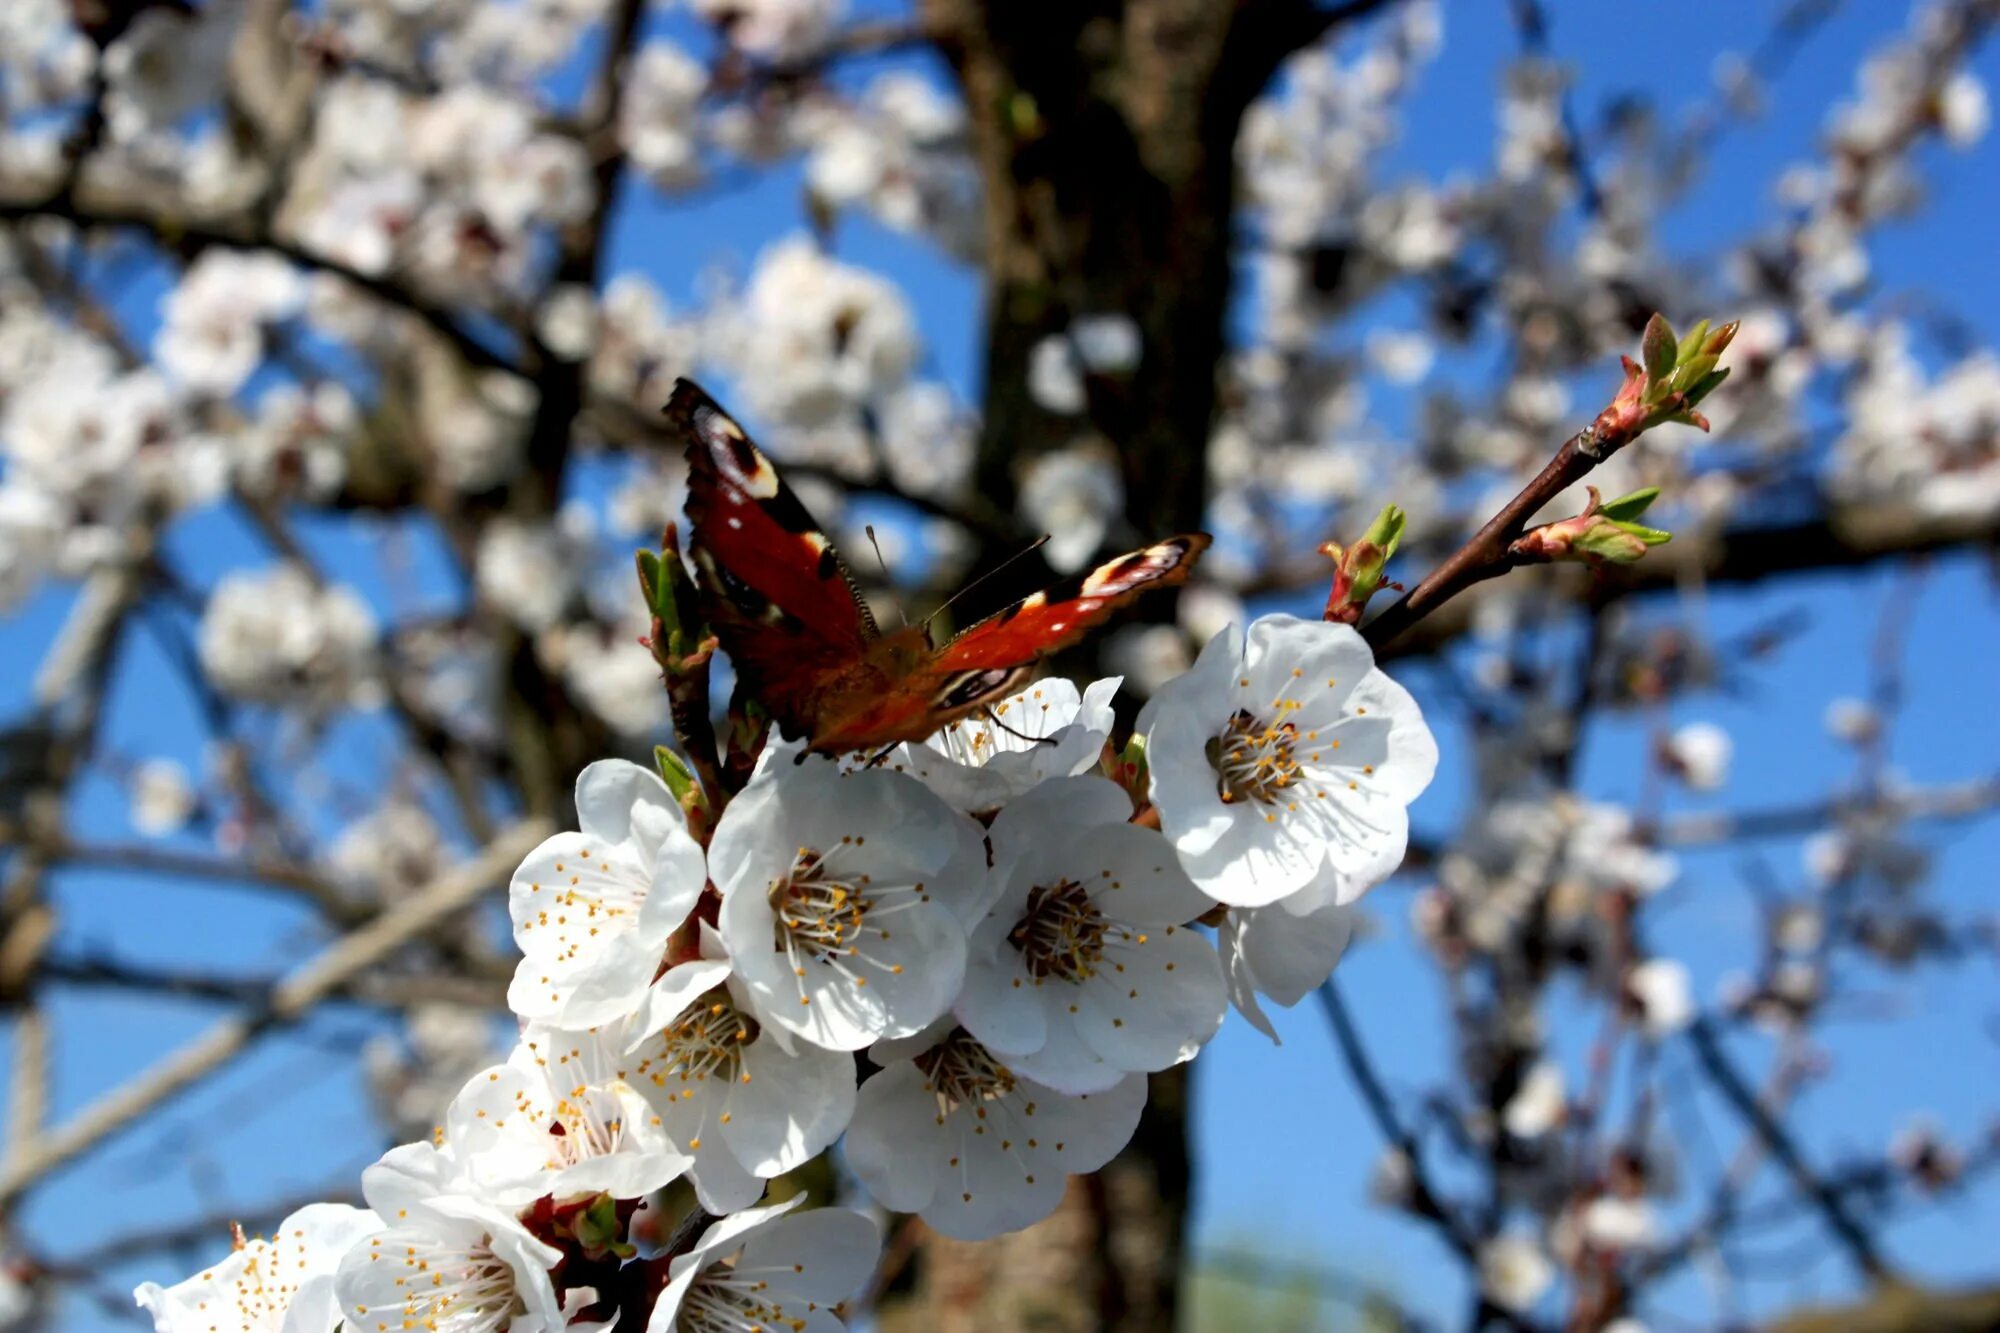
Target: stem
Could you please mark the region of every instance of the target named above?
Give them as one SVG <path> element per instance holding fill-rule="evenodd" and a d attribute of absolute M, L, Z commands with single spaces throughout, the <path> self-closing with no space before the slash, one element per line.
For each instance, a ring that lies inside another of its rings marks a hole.
<path fill-rule="evenodd" d="M 1510 544 L 1524 532 L 1530 520 L 1553 498 L 1591 472 L 1613 449 L 1606 447 L 1601 456 L 1594 456 L 1582 446 L 1593 435 L 1588 429 L 1571 436 L 1533 479 L 1471 538 L 1398 601 L 1363 627 L 1361 632 L 1372 647 L 1379 649 L 1467 587 L 1500 575 L 1525 562 L 1509 552 Z"/>

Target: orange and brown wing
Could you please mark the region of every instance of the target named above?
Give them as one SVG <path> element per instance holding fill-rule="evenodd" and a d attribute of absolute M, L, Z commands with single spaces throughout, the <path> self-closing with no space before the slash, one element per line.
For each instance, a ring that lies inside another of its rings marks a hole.
<path fill-rule="evenodd" d="M 894 684 L 862 706 L 844 715 L 815 737 L 814 748 L 830 751 L 870 748 L 924 737 L 1020 687 L 1041 660 L 1077 642 L 1143 593 L 1184 583 L 1211 538 L 1197 532 L 1174 537 L 1120 557 L 1023 600 L 974 625 L 935 652 L 919 669 L 893 677 Z"/>
<path fill-rule="evenodd" d="M 746 690 L 792 735 L 812 735 L 819 722 L 817 703 L 831 682 L 861 664 L 879 633 L 832 543 L 747 433 L 694 383 L 678 379 L 665 411 L 672 424 L 684 433 L 690 473 L 686 510 L 691 529 L 689 547 L 710 622 Z"/>

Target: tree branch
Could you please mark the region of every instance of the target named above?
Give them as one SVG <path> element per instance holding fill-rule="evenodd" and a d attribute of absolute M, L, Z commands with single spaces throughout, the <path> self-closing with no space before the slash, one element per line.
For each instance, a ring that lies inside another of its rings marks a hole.
<path fill-rule="evenodd" d="M 131 229 L 146 232 L 162 246 L 191 254 L 214 248 L 247 251 L 268 251 L 302 267 L 339 277 L 395 308 L 416 317 L 451 344 L 467 362 L 478 367 L 521 374 L 524 369 L 505 354 L 492 349 L 461 327 L 446 308 L 429 301 L 394 279 L 368 274 L 248 225 L 217 220 L 199 222 L 129 204 L 84 201 L 59 195 L 24 201 L 0 200 L 0 222 L 54 217 L 87 229 Z"/>
<path fill-rule="evenodd" d="M 1869 1233 L 1852 1214 L 1843 1195 L 1815 1173 L 1786 1128 L 1776 1120 L 1728 1058 L 1708 1017 L 1700 1016 L 1689 1027 L 1691 1043 L 1702 1068 L 1730 1106 L 1753 1129 L 1790 1176 L 1801 1195 L 1812 1201 L 1857 1268 L 1869 1279 L 1880 1282 L 1894 1277 Z"/>
<path fill-rule="evenodd" d="M 20 1146 L 0 1172 L 0 1209 L 9 1206 L 40 1179 L 221 1067 L 265 1030 L 299 1021 L 310 1009 L 396 949 L 472 903 L 549 833 L 549 826 L 538 820 L 515 824 L 475 858 L 449 870 L 334 943 L 276 987 L 267 1002 L 252 1011 L 225 1019 L 142 1074 L 77 1112 L 65 1124 Z"/>

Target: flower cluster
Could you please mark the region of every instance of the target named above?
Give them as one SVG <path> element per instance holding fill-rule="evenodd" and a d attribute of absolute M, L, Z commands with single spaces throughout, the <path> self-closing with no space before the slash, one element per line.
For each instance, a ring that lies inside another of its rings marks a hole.
<path fill-rule="evenodd" d="M 1109 746 L 1117 681 L 1039 683 L 922 743 L 836 762 L 772 736 L 744 787 L 729 799 L 619 759 L 592 763 L 576 783 L 577 827 L 537 846 L 511 878 L 508 908 L 521 957 L 508 994 L 521 1034 L 510 1055 L 466 1080 L 432 1139 L 396 1147 L 363 1175 L 370 1212 L 320 1205 L 179 1287 L 140 1289 L 161 1330 L 193 1328 L 196 1311 L 228 1303 L 292 1327 L 515 1329 L 607 1328 L 639 1291 L 653 1329 L 816 1325 L 871 1271 L 879 1237 L 865 1215 L 765 1200 L 769 1183 L 845 1139 L 845 1163 L 875 1202 L 960 1239 L 988 1238 L 1047 1217 L 1071 1175 L 1101 1168 L 1132 1138 L 1147 1098 L 1147 1075 L 1190 1060 L 1216 1034 L 1231 1002 L 1274 1038 L 1259 997 L 1290 1006 L 1330 973 L 1349 937 L 1351 903 L 1400 865 L 1408 833 L 1406 806 L 1431 780 L 1437 748 L 1410 695 L 1380 671 L 1353 627 L 1277 616 L 1216 634 L 1191 670 L 1155 695 L 1123 750 Z M 635 1221 L 683 1177 L 712 1225 L 648 1254 Z"/>

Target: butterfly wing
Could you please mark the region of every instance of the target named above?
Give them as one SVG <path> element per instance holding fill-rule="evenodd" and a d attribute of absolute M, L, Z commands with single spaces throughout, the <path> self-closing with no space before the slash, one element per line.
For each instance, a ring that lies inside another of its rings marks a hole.
<path fill-rule="evenodd" d="M 889 688 L 815 738 L 814 748 L 832 751 L 875 747 L 905 740 L 918 740 L 1022 686 L 1041 660 L 1077 642 L 1143 593 L 1184 583 L 1211 539 L 1204 533 L 1180 535 L 1127 554 L 1031 596 L 968 628 L 912 671 L 895 673 Z"/>
<path fill-rule="evenodd" d="M 768 459 L 741 428 L 696 384 L 678 379 L 665 411 L 671 423 L 684 434 L 690 471 L 686 509 L 691 528 L 689 546 L 710 623 L 746 689 L 792 735 L 812 734 L 818 722 L 818 703 L 831 683 L 863 664 L 878 631 L 837 551 Z"/>

